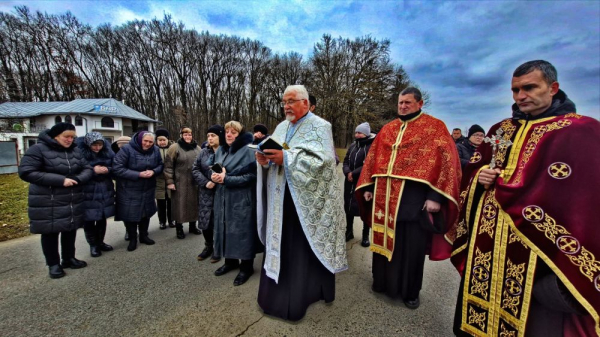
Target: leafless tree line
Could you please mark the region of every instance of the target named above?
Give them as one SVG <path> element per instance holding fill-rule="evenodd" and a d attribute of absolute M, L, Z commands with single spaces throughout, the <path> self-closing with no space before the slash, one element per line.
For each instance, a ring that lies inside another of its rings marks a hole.
<path fill-rule="evenodd" d="M 115 98 L 150 117 L 160 120 L 171 133 L 176 135 L 181 125 L 188 125 L 194 130 L 197 139 L 203 139 L 208 126 L 236 119 L 248 127 L 260 122 L 272 129 L 283 117 L 279 105 L 283 90 L 289 84 L 303 84 L 318 99 L 317 114 L 332 122 L 337 146 L 344 146 L 352 140 L 355 126 L 368 120 L 376 130 L 395 115 L 397 94 L 411 82 L 401 66 L 393 64 L 389 57 L 390 40 L 379 41 L 369 36 L 352 40 L 325 35 L 314 46 L 313 55 L 306 61 L 299 53 L 276 54 L 259 41 L 195 31 L 167 15 L 161 20 L 135 21 L 116 27 L 106 24 L 94 28 L 81 22 L 69 12 L 63 15 L 34 12 L 23 6 L 16 7 L 13 13 L 0 13 L 0 101 L 67 101 L 79 98 Z"/>

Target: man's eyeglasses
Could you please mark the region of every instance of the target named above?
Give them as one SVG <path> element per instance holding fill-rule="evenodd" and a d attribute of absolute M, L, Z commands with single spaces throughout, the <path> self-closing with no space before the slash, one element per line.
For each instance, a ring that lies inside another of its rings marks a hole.
<path fill-rule="evenodd" d="M 295 102 L 302 101 L 302 99 L 295 100 L 293 99 L 289 99 L 291 100 L 284 101 L 283 100 L 280 104 L 281 107 L 285 107 L 287 105 L 293 105 Z"/>

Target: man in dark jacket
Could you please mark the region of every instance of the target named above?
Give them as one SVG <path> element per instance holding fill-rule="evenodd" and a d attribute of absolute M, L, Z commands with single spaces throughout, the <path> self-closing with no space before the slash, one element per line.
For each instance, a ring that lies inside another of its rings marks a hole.
<path fill-rule="evenodd" d="M 355 141 L 350 145 L 343 162 L 343 172 L 345 177 L 344 194 L 344 208 L 346 216 L 346 242 L 354 238 L 353 229 L 354 217 L 360 215 L 357 202 L 354 196 L 354 191 L 363 166 L 364 161 L 371 145 L 375 137 L 371 132 L 369 123 L 365 122 L 357 126 L 355 130 Z M 361 245 L 366 248 L 370 245 L 369 238 L 369 229 L 366 223 L 363 222 L 362 240 Z"/>
<path fill-rule="evenodd" d="M 457 144 L 464 142 L 466 139 L 462 134 L 462 132 L 460 128 L 454 128 L 452 132 L 452 137 L 456 145 Z"/>
<path fill-rule="evenodd" d="M 461 168 L 465 169 L 465 167 L 470 161 L 474 154 L 476 149 L 483 141 L 485 134 L 484 130 L 480 125 L 474 124 L 469 128 L 468 137 L 464 141 L 460 143 L 456 143 L 457 150 L 460 158 L 461 164 Z M 480 158 L 480 154 L 476 154 L 476 158 L 472 159 L 476 160 L 478 155 Z"/>

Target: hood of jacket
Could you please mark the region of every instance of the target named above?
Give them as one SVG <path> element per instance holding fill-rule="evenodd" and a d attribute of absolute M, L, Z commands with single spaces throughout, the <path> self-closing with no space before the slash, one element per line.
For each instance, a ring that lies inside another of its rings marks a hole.
<path fill-rule="evenodd" d="M 85 142 L 83 137 L 78 137 L 76 140 L 77 145 L 85 158 L 89 161 L 93 160 L 97 158 L 114 158 L 115 154 L 111 147 L 111 144 L 104 139 L 103 140 L 104 144 L 101 150 L 97 153 L 93 152 L 89 146 Z"/>

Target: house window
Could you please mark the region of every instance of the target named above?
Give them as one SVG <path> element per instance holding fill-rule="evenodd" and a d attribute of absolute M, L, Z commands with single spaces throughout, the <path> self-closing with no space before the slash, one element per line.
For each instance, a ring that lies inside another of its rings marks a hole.
<path fill-rule="evenodd" d="M 26 147 L 25 151 L 26 150 L 30 147 L 36 144 L 37 144 L 37 138 L 24 138 L 24 142 Z"/>
<path fill-rule="evenodd" d="M 103 117 L 101 120 L 101 127 L 106 128 L 114 128 L 114 121 L 112 118 L 108 117 Z"/>
<path fill-rule="evenodd" d="M 61 123 L 62 121 L 61 117 L 60 116 L 56 116 L 55 119 L 55 124 Z"/>
<path fill-rule="evenodd" d="M 75 126 L 81 126 L 83 125 L 83 121 L 82 117 L 78 115 L 78 116 L 75 117 Z"/>
<path fill-rule="evenodd" d="M 65 118 L 65 123 L 72 123 L 72 120 L 70 115 L 67 115 Z"/>

